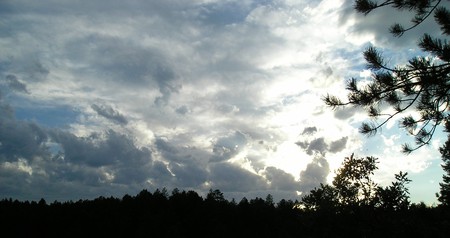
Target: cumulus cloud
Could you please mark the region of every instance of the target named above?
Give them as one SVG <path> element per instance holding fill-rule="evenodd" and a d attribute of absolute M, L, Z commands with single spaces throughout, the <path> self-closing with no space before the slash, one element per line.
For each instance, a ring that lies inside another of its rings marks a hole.
<path fill-rule="evenodd" d="M 139 149 L 129 137 L 111 130 L 101 133 L 95 133 L 85 137 L 79 137 L 69 132 L 58 129 L 52 129 L 44 128 L 32 122 L 20 121 L 15 118 L 10 107 L 2 102 L 0 117 L 0 156 L 1 182 L 0 190 L 4 196 L 21 197 L 26 189 L 32 190 L 31 194 L 34 198 L 53 195 L 58 191 L 51 190 L 64 186 L 68 183 L 76 185 L 71 192 L 75 194 L 86 188 L 104 186 L 98 190 L 94 189 L 90 196 L 100 194 L 104 189 L 109 190 L 119 184 L 142 187 L 154 177 L 159 178 L 164 172 L 168 173 L 166 167 L 155 166 L 150 149 L 143 147 Z M 8 185 L 15 183 L 17 187 Z M 7 183 L 10 179 L 13 183 Z"/>
<path fill-rule="evenodd" d="M 325 142 L 325 139 L 323 138 L 317 138 L 310 141 L 296 142 L 296 144 L 306 151 L 306 152 L 308 155 L 312 155 L 315 153 L 326 154 L 324 153 L 328 150 L 328 146 Z"/>
<path fill-rule="evenodd" d="M 328 162 L 325 158 L 321 156 L 318 156 L 314 158 L 312 162 L 308 164 L 305 170 L 300 173 L 300 180 L 299 180 L 302 192 L 306 192 L 310 191 L 316 187 L 318 187 L 321 183 L 325 184 L 327 182 L 326 179 L 328 175 L 330 172 L 330 170 Z"/>
<path fill-rule="evenodd" d="M 318 154 L 325 155 L 327 151 L 328 152 L 335 153 L 339 152 L 346 148 L 348 137 L 342 137 L 341 139 L 334 141 L 326 142 L 326 138 L 322 137 L 318 137 L 311 140 L 309 140 L 299 141 L 295 143 L 300 147 L 305 150 L 305 152 L 309 155 L 313 155 Z M 306 133 L 302 133 L 303 136 Z M 307 127 L 305 130 L 308 129 Z"/>
<path fill-rule="evenodd" d="M 0 138 L 0 160 L 9 162 L 16 161 L 20 158 L 24 158 L 30 160 L 37 156 L 47 156 L 48 152 L 45 146 L 48 136 L 44 129 L 40 128 L 36 123 L 18 122 L 14 116 L 12 108 L 8 105 L 0 102 L 0 131 L 1 129 Z"/>
<path fill-rule="evenodd" d="M 347 146 L 348 137 L 342 137 L 342 138 L 336 141 L 332 141 L 329 146 L 329 151 L 333 153 L 339 152 L 346 148 L 346 144 Z"/>
<path fill-rule="evenodd" d="M 278 169 L 274 167 L 267 167 L 264 172 L 265 176 L 269 182 L 269 186 L 271 190 L 280 191 L 292 191 L 290 192 L 296 191 L 299 189 L 299 185 L 298 181 L 295 180 L 294 176 L 280 169 Z"/>
<path fill-rule="evenodd" d="M 317 128 L 315 127 L 307 127 L 303 130 L 302 135 L 311 135 L 317 132 Z"/>

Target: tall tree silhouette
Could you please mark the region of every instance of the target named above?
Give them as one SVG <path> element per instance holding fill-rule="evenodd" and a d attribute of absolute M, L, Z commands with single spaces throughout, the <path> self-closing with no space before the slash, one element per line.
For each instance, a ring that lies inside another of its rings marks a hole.
<path fill-rule="evenodd" d="M 442 156 L 443 164 L 441 165 L 444 171 L 443 180 L 440 184 L 440 192 L 436 195 L 438 196 L 438 200 L 442 205 L 446 206 L 450 206 L 450 135 L 449 135 L 447 140 L 444 145 L 440 148 L 440 151 Z M 447 133 L 450 133 L 450 124 L 448 121 L 446 124 L 446 129 Z"/>
<path fill-rule="evenodd" d="M 369 135 L 373 135 L 390 120 L 402 113 L 412 109 L 418 112 L 418 116 L 407 116 L 401 119 L 400 123 L 415 139 L 415 146 L 403 144 L 403 153 L 409 153 L 425 145 L 429 144 L 438 126 L 449 121 L 450 91 L 449 75 L 450 71 L 450 46 L 446 40 L 424 34 L 419 40 L 418 47 L 430 56 L 424 57 L 419 56 L 409 60 L 406 65 L 390 66 L 380 51 L 373 47 L 367 48 L 364 53 L 364 57 L 367 63 L 367 67 L 373 72 L 372 79 L 367 85 L 361 85 L 355 77 L 347 81 L 348 98 L 345 102 L 335 96 L 329 95 L 324 97 L 325 103 L 333 108 L 341 106 L 352 105 L 364 108 L 370 118 L 383 120 L 378 124 L 364 122 L 360 128 L 360 132 Z M 440 27 L 442 33 L 441 37 L 447 38 L 450 34 L 450 12 L 441 4 L 442 0 L 387 0 L 383 1 L 361 0 L 355 0 L 355 7 L 356 11 L 367 14 L 380 7 L 392 7 L 400 11 L 408 11 L 414 13 L 414 17 L 411 21 L 411 25 L 406 27 L 396 23 L 390 27 L 390 32 L 395 36 L 399 37 L 433 16 L 435 21 Z M 380 109 L 382 105 L 389 105 L 393 112 L 388 112 Z"/>

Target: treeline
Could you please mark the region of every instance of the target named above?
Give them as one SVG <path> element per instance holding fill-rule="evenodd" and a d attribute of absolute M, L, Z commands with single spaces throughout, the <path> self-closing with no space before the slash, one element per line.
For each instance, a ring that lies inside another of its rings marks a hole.
<path fill-rule="evenodd" d="M 176 189 L 169 195 L 166 189 L 158 189 L 152 193 L 144 189 L 135 196 L 126 195 L 122 198 L 108 197 L 101 196 L 92 200 L 83 200 L 63 202 L 55 201 L 48 205 L 44 199 L 37 202 L 22 201 L 7 199 L 0 201 L 0 221 L 2 232 L 18 237 L 47 237 L 51 236 L 66 237 L 90 237 L 94 236 L 109 237 L 237 237 L 244 235 L 248 237 L 279 237 L 300 236 L 303 231 L 298 227 L 299 213 L 294 207 L 296 202 L 289 200 L 282 200 L 275 205 L 270 194 L 264 199 L 260 198 L 248 199 L 244 198 L 238 203 L 226 200 L 222 192 L 218 190 L 210 190 L 205 199 L 194 191 L 180 191 Z"/>
<path fill-rule="evenodd" d="M 0 200 L 0 225 L 3 233 L 15 237 L 47 237 L 51 236 L 66 237 L 204 237 L 420 237 L 447 238 L 450 233 L 450 208 L 446 202 L 436 207 L 428 207 L 424 203 L 410 204 L 407 173 L 398 173 L 391 185 L 384 187 L 377 185 L 371 177 L 377 168 L 377 159 L 372 157 L 359 158 L 353 155 L 344 159 L 342 166 L 338 169 L 331 184 L 321 184 L 297 201 L 283 199 L 275 204 L 270 193 L 265 199 L 257 197 L 249 200 L 243 197 L 239 202 L 226 200 L 221 190 L 210 190 L 204 198 L 194 191 L 182 191 L 175 189 L 169 194 L 166 189 L 158 189 L 153 192 L 143 190 L 135 196 L 126 195 L 121 198 L 107 197 L 99 197 L 95 199 L 63 202 L 56 201 L 50 204 L 43 200 L 30 202 L 7 199 Z"/>
<path fill-rule="evenodd" d="M 180 191 L 176 189 L 169 195 L 165 189 L 152 192 L 143 190 L 135 196 L 126 195 L 122 198 L 101 197 L 91 200 L 46 203 L 43 199 L 37 202 L 21 201 L 6 199 L 0 201 L 0 225 L 4 234 L 10 234 L 10 237 L 91 237 L 95 236 L 108 237 L 407 237 L 447 237 L 450 232 L 450 222 L 449 209 L 445 207 L 428 207 L 423 204 L 411 204 L 406 209 L 390 210 L 365 206 L 355 206 L 344 209 L 333 207 L 315 209 L 305 208 L 302 201 L 282 200 L 275 204 L 269 194 L 266 198 L 243 199 L 238 202 L 226 200 L 220 190 L 210 190 L 205 199 L 193 191 Z"/>

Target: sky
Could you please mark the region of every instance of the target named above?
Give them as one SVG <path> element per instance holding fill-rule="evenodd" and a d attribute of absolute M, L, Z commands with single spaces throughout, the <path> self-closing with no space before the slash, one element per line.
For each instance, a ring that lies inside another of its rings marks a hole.
<path fill-rule="evenodd" d="M 122 0 L 1 0 L 0 9 L 0 198 L 58 201 L 88 199 L 103 196 L 135 195 L 143 189 L 154 190 L 158 188 L 193 190 L 205 195 L 209 189 L 220 189 L 228 199 L 263 197 L 271 193 L 275 199 L 297 199 L 321 183 L 330 182 L 343 160 L 353 153 L 358 157 L 373 156 L 378 158 L 379 169 L 373 177 L 379 185 L 388 186 L 394 179 L 394 174 L 403 171 L 409 173 L 411 201 L 434 204 L 443 172 L 438 148 L 446 140 L 446 135 L 438 131 L 431 144 L 409 155 L 401 154 L 401 144 L 414 141 L 406 132 L 398 128 L 398 120 L 391 120 L 379 134 L 369 138 L 359 133 L 357 128 L 368 118 L 361 109 L 349 107 L 332 111 L 321 99 L 328 93 L 346 98 L 345 83 L 352 76 L 362 81 L 370 79 L 370 71 L 366 70 L 362 52 L 370 45 L 380 48 L 393 63 L 404 63 L 410 57 L 421 53 L 416 47 L 417 39 L 425 32 L 439 35 L 439 28 L 429 21 L 400 38 L 391 37 L 387 27 L 396 22 L 408 22 L 410 16 L 383 9 L 365 17 L 355 13 L 350 0 L 171 0 L 164 1 Z"/>

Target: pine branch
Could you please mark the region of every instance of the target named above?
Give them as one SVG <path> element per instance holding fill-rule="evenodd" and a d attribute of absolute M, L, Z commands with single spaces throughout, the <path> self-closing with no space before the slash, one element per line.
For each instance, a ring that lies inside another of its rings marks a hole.
<path fill-rule="evenodd" d="M 390 31 L 394 36 L 399 37 L 403 35 L 406 32 L 415 28 L 427 19 L 435 10 L 439 5 L 441 1 L 442 0 L 438 0 L 436 4 L 427 12 L 424 9 L 429 7 L 416 7 L 415 5 L 411 5 L 410 10 L 412 10 L 412 8 L 416 8 L 417 14 L 413 20 L 412 21 L 414 24 L 406 29 L 402 27 L 402 26 L 398 24 L 393 24 L 395 25 L 391 26 Z"/>
<path fill-rule="evenodd" d="M 443 7 L 440 7 L 435 10 L 435 16 L 434 16 L 436 21 L 441 27 L 442 32 L 447 35 L 450 35 L 450 11 Z"/>

